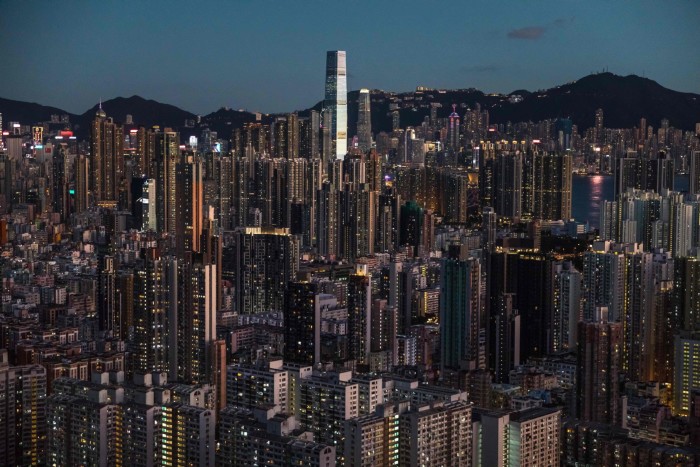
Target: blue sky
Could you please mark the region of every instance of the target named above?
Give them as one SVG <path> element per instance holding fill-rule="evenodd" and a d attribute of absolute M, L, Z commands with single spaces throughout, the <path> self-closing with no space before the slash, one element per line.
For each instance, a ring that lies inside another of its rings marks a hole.
<path fill-rule="evenodd" d="M 617 74 L 643 74 L 676 91 L 700 92 L 700 1 L 593 0 L 429 1 L 244 0 L 218 1 L 109 1 L 67 0 L 63 2 L 3 0 L 0 4 L 0 96 L 57 106 L 72 112 L 82 112 L 101 99 L 135 94 L 176 105 L 197 113 L 208 113 L 222 106 L 272 112 L 305 108 L 323 98 L 325 50 L 340 49 L 348 52 L 349 90 L 365 87 L 399 91 L 413 90 L 417 85 L 450 88 L 476 87 L 488 92 L 507 92 L 522 88 L 534 90 L 567 82 L 606 68 Z"/>

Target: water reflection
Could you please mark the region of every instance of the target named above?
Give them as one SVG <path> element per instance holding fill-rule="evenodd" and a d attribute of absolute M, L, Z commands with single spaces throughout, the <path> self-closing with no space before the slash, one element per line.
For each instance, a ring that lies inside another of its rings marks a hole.
<path fill-rule="evenodd" d="M 614 194 L 613 177 L 608 175 L 583 176 L 574 174 L 572 182 L 572 215 L 578 221 L 584 222 L 588 221 L 592 228 L 598 228 L 600 221 L 600 211 L 605 200 L 614 200 Z M 687 191 L 689 182 L 687 175 L 677 175 L 674 180 L 674 190 L 683 192 Z"/>
<path fill-rule="evenodd" d="M 600 211 L 604 200 L 613 200 L 613 180 L 611 176 L 602 175 L 588 176 L 573 175 L 572 184 L 572 214 L 576 220 L 583 222 L 588 221 L 592 227 L 597 228 L 599 225 Z"/>

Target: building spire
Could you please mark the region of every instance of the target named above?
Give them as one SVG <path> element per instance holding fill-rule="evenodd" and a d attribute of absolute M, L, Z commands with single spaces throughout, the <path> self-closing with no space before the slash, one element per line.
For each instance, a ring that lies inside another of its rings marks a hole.
<path fill-rule="evenodd" d="M 106 118 L 106 114 L 102 107 L 102 103 L 101 96 L 99 102 L 99 107 L 97 113 L 96 111 L 96 116 L 102 118 Z"/>

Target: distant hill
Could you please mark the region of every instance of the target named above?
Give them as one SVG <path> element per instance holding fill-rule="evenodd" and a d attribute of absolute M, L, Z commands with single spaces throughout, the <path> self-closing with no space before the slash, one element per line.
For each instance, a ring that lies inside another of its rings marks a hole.
<path fill-rule="evenodd" d="M 242 127 L 244 123 L 248 123 L 256 121 L 256 115 L 250 112 L 239 110 L 234 110 L 226 108 L 220 108 L 220 109 L 202 117 L 202 123 L 207 125 L 213 131 L 217 131 L 219 138 L 230 138 L 232 133 L 233 129 Z M 270 115 L 261 115 L 261 121 L 268 124 L 272 118 Z"/>
<path fill-rule="evenodd" d="M 672 127 L 690 130 L 700 121 L 700 95 L 670 90 L 649 79 L 633 75 L 623 77 L 608 72 L 585 76 L 576 81 L 549 89 L 536 91 L 519 90 L 508 94 L 485 94 L 477 89 L 436 90 L 402 93 L 373 90 L 371 94 L 373 132 L 390 131 L 392 126 L 391 107 L 399 107 L 401 127 L 418 126 L 430 112 L 430 103 L 439 103 L 438 117 L 447 117 L 456 103 L 459 115 L 479 104 L 483 110 L 488 110 L 491 123 L 538 121 L 550 118 L 569 117 L 582 131 L 594 125 L 595 109 L 604 109 L 605 126 L 609 128 L 630 128 L 638 124 L 640 118 L 645 117 L 650 125 L 658 127 L 662 118 L 667 118 Z M 106 114 L 122 124 L 126 119 L 126 115 L 131 114 L 136 125 L 170 127 L 180 130 L 184 136 L 199 135 L 205 126 L 216 132 L 223 138 L 229 138 L 232 130 L 256 119 L 256 115 L 245 111 L 223 108 L 202 117 L 195 127 L 185 128 L 185 120 L 197 120 L 197 115 L 172 105 L 145 99 L 138 95 L 127 98 L 120 97 L 103 102 L 102 106 Z M 79 116 L 63 110 L 38 104 L 0 98 L 0 111 L 5 122 L 16 121 L 28 124 L 49 120 L 52 114 L 68 114 L 79 136 L 87 136 L 87 129 L 98 108 L 97 104 Z M 350 136 L 356 133 L 358 90 L 348 93 L 348 119 Z M 321 102 L 310 108 L 299 112 L 305 116 L 312 109 L 320 110 Z M 275 115 L 260 115 L 261 121 L 267 124 Z M 509 97 L 517 94 L 522 98 L 518 103 Z"/>
<path fill-rule="evenodd" d="M 539 120 L 556 117 L 570 117 L 581 130 L 593 126 L 595 110 L 601 107 L 604 111 L 604 125 L 609 128 L 629 128 L 637 125 L 643 116 L 651 126 L 658 127 L 662 118 L 667 118 L 671 126 L 688 130 L 694 129 L 696 123 L 700 121 L 700 95 L 674 91 L 666 88 L 652 80 L 634 75 L 618 76 L 611 73 L 601 73 L 587 76 L 574 82 L 543 91 L 528 94 L 521 103 L 495 106 L 491 112 L 492 118 L 497 122 L 512 121 Z"/>
<path fill-rule="evenodd" d="M 419 92 L 397 93 L 373 90 L 371 95 L 372 105 L 372 123 L 374 132 L 391 130 L 391 113 L 388 108 L 391 102 L 399 105 L 400 121 L 402 127 L 419 125 L 430 112 L 430 103 L 439 103 L 438 117 L 447 117 L 452 111 L 452 104 L 457 104 L 457 112 L 463 116 L 467 108 L 474 109 L 477 103 L 489 113 L 491 123 L 534 121 L 563 117 L 571 118 L 581 131 L 593 126 L 595 111 L 599 108 L 604 109 L 604 125 L 609 128 L 630 128 L 638 125 L 643 116 L 651 126 L 658 127 L 663 118 L 667 118 L 671 126 L 691 131 L 700 120 L 700 95 L 670 90 L 649 79 L 633 75 L 623 77 L 609 73 L 600 73 L 587 76 L 576 81 L 552 88 L 535 92 L 520 90 L 507 94 L 486 94 L 475 89 L 453 90 L 431 90 Z M 354 91 L 348 94 L 349 134 L 355 134 L 358 92 Z M 517 94 L 523 99 L 519 102 L 511 102 L 509 97 Z"/>
<path fill-rule="evenodd" d="M 149 127 L 155 125 L 159 125 L 163 127 L 179 128 L 185 125 L 185 120 L 192 120 L 196 119 L 196 115 L 169 104 L 165 104 L 152 100 L 148 100 L 136 95 L 128 98 L 119 97 L 102 102 L 102 107 L 108 116 L 113 118 L 115 122 L 124 123 L 128 114 L 132 115 L 133 121 L 135 125 Z M 77 117 L 76 123 L 88 126 L 93 119 L 100 105 L 96 105 Z"/>
<path fill-rule="evenodd" d="M 12 121 L 19 122 L 26 124 L 50 120 L 52 114 L 62 115 L 66 114 L 70 115 L 72 120 L 74 115 L 61 109 L 53 107 L 40 105 L 40 104 L 1 98 L 0 99 L 0 112 L 3 116 L 3 127 L 6 128 L 8 122 Z"/>

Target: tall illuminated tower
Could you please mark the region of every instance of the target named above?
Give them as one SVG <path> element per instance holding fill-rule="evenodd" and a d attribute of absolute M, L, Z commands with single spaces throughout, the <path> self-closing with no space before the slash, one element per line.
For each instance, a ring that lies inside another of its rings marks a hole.
<path fill-rule="evenodd" d="M 330 127 L 330 133 L 334 148 L 333 152 L 338 159 L 343 159 L 347 151 L 347 88 L 346 65 L 346 51 L 327 51 L 326 76 L 324 108 L 328 111 L 329 121 L 324 121 L 324 126 Z"/>
<path fill-rule="evenodd" d="M 449 116 L 449 122 L 448 129 L 447 142 L 448 150 L 454 153 L 458 152 L 459 148 L 460 119 L 459 115 L 456 111 L 456 104 L 453 104 L 453 112 Z"/>
<path fill-rule="evenodd" d="M 372 144 L 371 121 L 371 116 L 370 93 L 368 89 L 361 89 L 359 93 L 358 108 L 358 121 L 357 125 L 358 147 L 364 152 L 370 151 Z"/>

